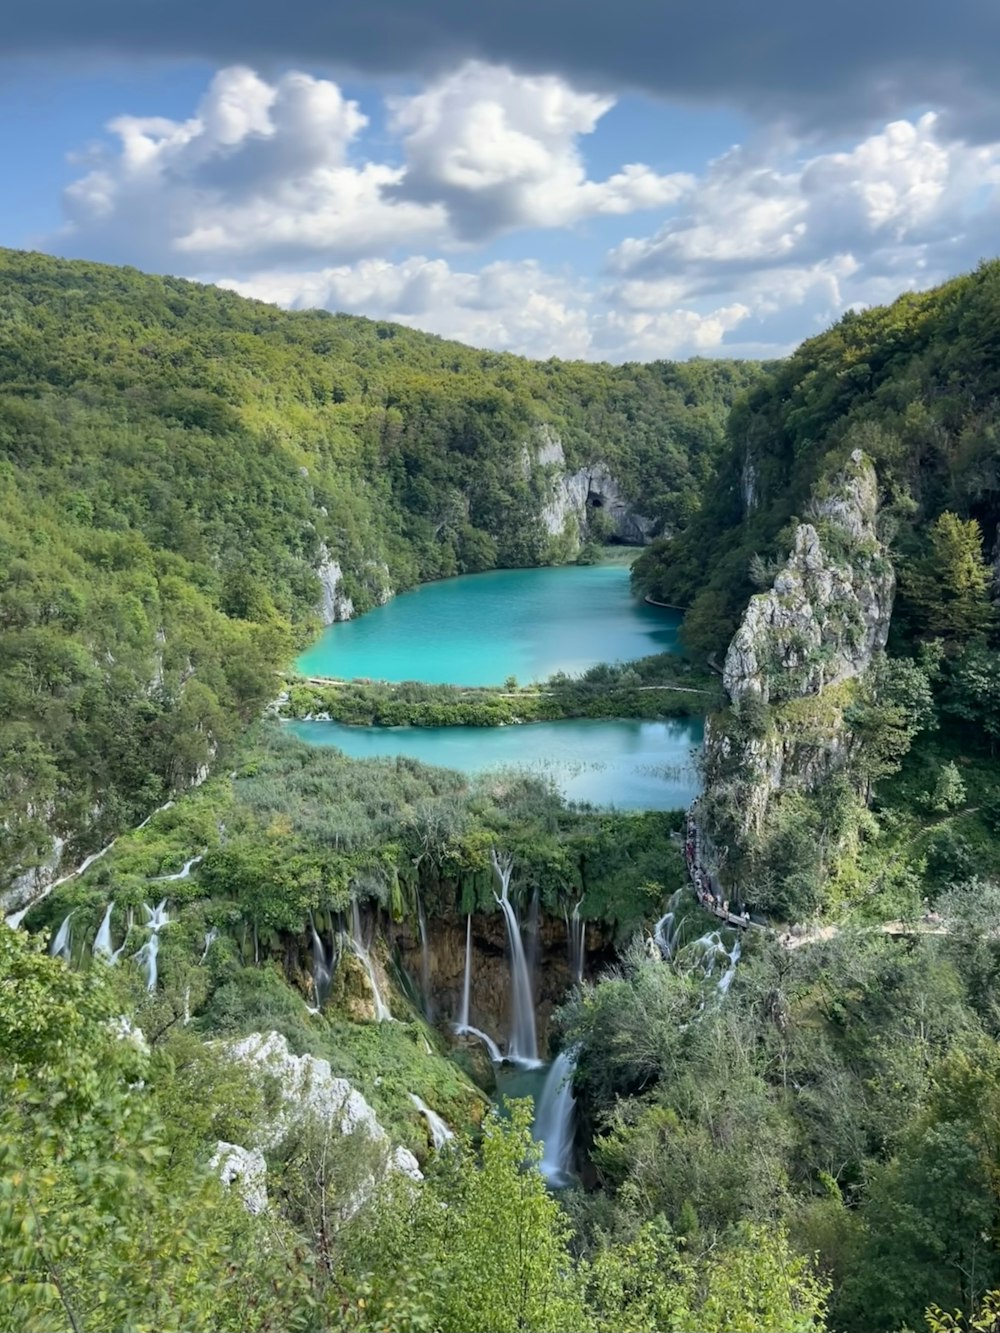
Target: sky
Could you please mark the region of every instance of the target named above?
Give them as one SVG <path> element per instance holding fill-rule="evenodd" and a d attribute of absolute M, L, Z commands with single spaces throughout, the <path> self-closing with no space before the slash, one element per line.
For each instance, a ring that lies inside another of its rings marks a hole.
<path fill-rule="evenodd" d="M 195 278 L 293 308 L 318 306 L 401 322 L 477 345 L 530 355 L 619 361 L 698 356 L 780 357 L 843 313 L 942 281 L 994 255 L 1000 244 L 1000 7 L 992 0 L 845 0 L 821 7 L 793 0 L 510 0 L 492 7 L 459 0 L 196 0 L 34 0 L 6 17 L 0 67 L 0 244 Z"/>

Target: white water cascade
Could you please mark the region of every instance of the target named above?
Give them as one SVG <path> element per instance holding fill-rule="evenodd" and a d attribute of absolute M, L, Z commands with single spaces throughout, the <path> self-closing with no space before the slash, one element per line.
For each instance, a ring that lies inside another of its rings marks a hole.
<path fill-rule="evenodd" d="M 51 942 L 49 951 L 51 956 L 62 958 L 65 962 L 70 963 L 72 955 L 71 926 L 71 917 L 76 909 L 72 909 L 65 917 Z"/>
<path fill-rule="evenodd" d="M 321 1008 L 328 994 L 332 973 L 330 962 L 327 957 L 325 948 L 316 928 L 314 920 L 310 911 L 310 923 L 312 939 L 313 956 L 312 979 L 315 1004 L 316 1009 Z"/>
<path fill-rule="evenodd" d="M 676 912 L 683 890 L 677 890 L 668 901 L 666 914 L 658 920 L 654 929 L 654 940 L 664 961 L 670 961 L 677 946 L 680 933 L 676 923 Z"/>
<path fill-rule="evenodd" d="M 563 1050 L 550 1067 L 537 1104 L 532 1136 L 543 1144 L 543 1154 L 539 1169 L 550 1185 L 557 1188 L 568 1183 L 571 1173 L 573 1147 L 575 1100 L 572 1088 L 572 1082 L 575 1069 L 575 1052 Z"/>
<path fill-rule="evenodd" d="M 146 902 L 142 904 L 147 920 L 146 924 L 149 930 L 155 934 L 162 928 L 170 923 L 166 910 L 166 901 L 164 897 L 156 907 L 151 909 Z"/>
<path fill-rule="evenodd" d="M 417 1094 L 409 1093 L 409 1098 L 418 1111 L 425 1117 L 431 1136 L 433 1146 L 435 1150 L 439 1151 L 450 1141 L 454 1140 L 454 1134 L 443 1118 L 430 1108 Z"/>
<path fill-rule="evenodd" d="M 352 924 L 353 930 L 351 942 L 353 950 L 365 969 L 372 993 L 377 1022 L 392 1021 L 391 1011 L 381 994 L 369 953 L 363 942 L 358 904 L 356 898 L 352 903 Z"/>
<path fill-rule="evenodd" d="M 107 907 L 94 941 L 92 952 L 94 957 L 101 957 L 110 962 L 114 956 L 110 926 L 113 909 L 113 901 Z"/>
<path fill-rule="evenodd" d="M 585 959 L 586 937 L 586 922 L 580 918 L 579 910 L 582 903 L 582 899 L 574 905 L 569 925 L 570 937 L 570 956 L 571 968 L 574 981 L 578 984 L 582 983 Z"/>
<path fill-rule="evenodd" d="M 516 914 L 508 896 L 513 860 L 507 855 L 499 858 L 494 848 L 492 855 L 493 866 L 501 885 L 501 894 L 495 897 L 505 916 L 511 960 L 511 1030 L 508 1045 L 508 1058 L 525 1067 L 539 1067 L 532 986 Z"/>
<path fill-rule="evenodd" d="M 171 874 L 155 877 L 154 882 L 171 882 L 183 880 L 189 877 L 193 868 L 199 864 L 204 859 L 202 855 L 198 855 L 187 860 L 180 871 Z"/>
<path fill-rule="evenodd" d="M 469 1025 L 471 982 L 471 963 L 472 959 L 471 944 L 471 935 L 472 927 L 471 913 L 467 917 L 466 945 L 462 1000 L 457 1027 L 459 1033 L 468 1030 Z"/>
<path fill-rule="evenodd" d="M 426 918 L 418 889 L 416 897 L 419 932 L 421 948 L 421 979 L 422 997 L 425 1016 L 429 1023 L 434 1021 L 434 1008 L 431 988 L 429 947 Z"/>
<path fill-rule="evenodd" d="M 716 963 L 719 959 L 725 959 L 726 966 L 717 984 L 717 990 L 723 998 L 728 992 L 733 980 L 741 953 L 741 941 L 737 935 L 731 951 L 727 949 L 718 931 L 713 931 L 693 942 L 692 949 L 700 949 L 703 958 L 702 973 L 705 979 L 710 979 L 714 974 Z"/>
<path fill-rule="evenodd" d="M 455 1035 L 469 1035 L 481 1040 L 486 1047 L 490 1059 L 495 1065 L 503 1062 L 503 1056 L 496 1042 L 487 1033 L 469 1024 L 471 987 L 472 943 L 472 930 L 471 913 L 467 917 L 466 945 L 462 1000 L 458 1020 L 454 1027 Z"/>
<path fill-rule="evenodd" d="M 155 931 L 136 953 L 135 959 L 145 970 L 147 991 L 151 992 L 156 989 L 158 976 L 157 961 L 159 946 L 159 935 Z"/>
<path fill-rule="evenodd" d="M 200 959 L 200 963 L 204 964 L 208 956 L 209 951 L 212 945 L 219 936 L 218 928 L 212 926 L 204 936 L 204 949 Z"/>

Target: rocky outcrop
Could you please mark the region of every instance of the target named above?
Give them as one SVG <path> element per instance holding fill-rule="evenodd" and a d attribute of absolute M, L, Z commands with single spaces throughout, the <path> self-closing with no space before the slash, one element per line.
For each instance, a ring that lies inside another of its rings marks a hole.
<path fill-rule="evenodd" d="M 310 1120 L 318 1121 L 344 1135 L 360 1132 L 372 1141 L 387 1146 L 387 1169 L 398 1171 L 415 1180 L 423 1179 L 417 1161 L 409 1150 L 401 1147 L 390 1148 L 388 1137 L 368 1102 L 348 1081 L 334 1076 L 328 1061 L 309 1055 L 296 1056 L 290 1051 L 286 1038 L 276 1031 L 265 1034 L 255 1034 L 227 1044 L 227 1050 L 231 1058 L 258 1065 L 262 1074 L 276 1080 L 280 1101 L 277 1110 L 257 1131 L 253 1146 L 264 1151 L 275 1148 L 293 1130 Z"/>
<path fill-rule="evenodd" d="M 333 559 L 328 549 L 324 546 L 321 552 L 321 562 L 316 571 L 321 585 L 321 597 L 319 609 L 324 626 L 351 619 L 354 614 L 353 601 L 342 590 L 343 571 L 339 563 Z"/>
<path fill-rule="evenodd" d="M 219 1140 L 209 1166 L 227 1188 L 236 1186 L 247 1212 L 254 1215 L 264 1212 L 268 1203 L 266 1180 L 267 1167 L 263 1153 L 256 1149 L 251 1150 Z"/>
<path fill-rule="evenodd" d="M 769 591 L 752 598 L 726 655 L 723 677 L 733 708 L 708 724 L 703 759 L 705 786 L 695 811 L 707 866 L 725 882 L 725 865 L 741 859 L 765 833 L 770 802 L 779 791 L 811 791 L 846 762 L 851 748 L 843 713 L 854 697 L 855 681 L 865 674 L 887 639 L 896 580 L 889 556 L 876 535 L 878 489 L 874 465 L 859 451 L 854 451 L 842 471 L 816 488 L 807 521 L 796 526 L 791 552 Z"/>
<path fill-rule="evenodd" d="M 550 496 L 542 509 L 541 518 L 547 532 L 554 537 L 570 532 L 574 537 L 577 549 L 586 536 L 589 515 L 599 511 L 611 521 L 614 539 L 628 545 L 644 545 L 651 540 L 655 526 L 654 520 L 638 513 L 607 465 L 598 461 L 572 472 L 567 471 L 564 449 L 559 436 L 548 426 L 539 427 L 535 451 L 538 464 L 549 471 Z"/>
<path fill-rule="evenodd" d="M 886 642 L 895 588 L 894 571 L 875 531 L 878 495 L 874 466 L 857 450 L 844 470 L 810 505 L 815 523 L 800 523 L 795 532 L 793 549 L 770 590 L 751 599 L 724 663 L 724 683 L 733 703 L 750 693 L 767 702 L 819 693 L 824 687 L 860 675 Z"/>

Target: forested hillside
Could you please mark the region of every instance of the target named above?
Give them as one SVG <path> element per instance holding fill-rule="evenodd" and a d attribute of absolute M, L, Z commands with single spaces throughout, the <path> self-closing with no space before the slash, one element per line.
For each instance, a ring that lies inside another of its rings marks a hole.
<path fill-rule="evenodd" d="M 898 563 L 915 567 L 932 552 L 931 525 L 945 510 L 979 524 L 983 556 L 993 553 L 1000 521 L 1000 261 L 993 261 L 934 290 L 904 295 L 891 305 L 847 314 L 827 332 L 809 340 L 746 395 L 728 420 L 726 458 L 697 515 L 677 539 L 655 544 L 639 559 L 634 580 L 640 589 L 689 608 L 684 633 L 692 653 L 723 653 L 750 594 L 770 582 L 769 569 L 785 558 L 796 519 L 806 516 L 811 487 L 832 465 L 858 446 L 875 462 L 882 491 L 881 529 L 890 536 Z M 906 597 L 895 613 L 896 638 L 927 629 L 929 612 Z"/>
<path fill-rule="evenodd" d="M 400 327 L 320 312 L 288 313 L 211 287 L 33 254 L 1 253 L 0 270 L 0 884 L 51 856 L 53 835 L 69 842 L 64 859 L 88 851 L 200 776 L 274 691 L 273 674 L 318 626 L 321 564 L 340 566 L 339 592 L 359 612 L 413 583 L 466 571 L 550 562 L 573 556 L 576 541 L 540 521 L 557 473 L 602 461 L 651 519 L 674 530 L 690 519 L 713 475 L 728 404 L 760 371 L 728 362 L 615 367 L 522 359 L 474 350 Z M 539 462 L 539 450 L 558 439 L 566 463 Z"/>

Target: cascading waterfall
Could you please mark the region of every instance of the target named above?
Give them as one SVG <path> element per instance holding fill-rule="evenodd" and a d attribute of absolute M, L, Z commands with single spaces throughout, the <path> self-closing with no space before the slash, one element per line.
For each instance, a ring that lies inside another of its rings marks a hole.
<path fill-rule="evenodd" d="M 352 903 L 352 922 L 353 932 L 351 942 L 353 950 L 365 969 L 372 993 L 377 1022 L 392 1021 L 391 1010 L 382 997 L 368 951 L 363 942 L 358 904 L 356 898 Z"/>
<path fill-rule="evenodd" d="M 664 961 L 669 961 L 672 957 L 678 943 L 679 931 L 676 926 L 676 912 L 683 890 L 677 890 L 668 901 L 666 914 L 658 920 L 654 929 L 654 940 Z"/>
<path fill-rule="evenodd" d="M 439 1151 L 450 1141 L 454 1139 L 454 1134 L 443 1118 L 430 1108 L 417 1094 L 409 1093 L 409 1098 L 418 1111 L 425 1117 L 431 1136 L 433 1146 L 435 1150 Z"/>
<path fill-rule="evenodd" d="M 166 910 L 166 899 L 162 899 L 155 908 L 150 908 L 147 903 L 143 903 L 143 909 L 147 917 L 147 927 L 155 934 L 162 928 L 170 923 Z"/>
<path fill-rule="evenodd" d="M 572 1088 L 576 1057 L 575 1050 L 564 1050 L 557 1057 L 549 1069 L 537 1104 L 532 1136 L 544 1146 L 539 1170 L 551 1186 L 559 1187 L 568 1183 L 571 1173 L 573 1148 L 575 1101 Z"/>
<path fill-rule="evenodd" d="M 67 915 L 62 922 L 50 945 L 50 956 L 60 957 L 67 963 L 71 962 L 72 953 L 71 936 L 71 919 L 76 909 L 72 909 Z"/>
<path fill-rule="evenodd" d="M 577 984 L 582 984 L 585 959 L 586 935 L 586 922 L 580 918 L 579 911 L 583 898 L 574 905 L 569 927 L 570 931 L 571 965 L 573 978 Z"/>
<path fill-rule="evenodd" d="M 204 856 L 198 855 L 187 860 L 180 871 L 171 874 L 155 877 L 154 882 L 171 882 L 183 880 L 189 877 L 193 868 L 202 862 Z"/>
<path fill-rule="evenodd" d="M 458 1020 L 454 1027 L 455 1035 L 469 1035 L 481 1040 L 486 1047 L 491 1061 L 496 1064 L 502 1063 L 503 1056 L 496 1042 L 487 1033 L 469 1024 L 471 987 L 472 943 L 472 932 L 471 913 L 467 918 L 466 945 L 462 1000 Z"/>
<path fill-rule="evenodd" d="M 317 1007 L 321 1007 L 327 996 L 332 975 L 332 971 L 328 961 L 324 945 L 316 928 L 311 911 L 309 915 L 312 939 L 313 957 L 312 977 L 314 996 Z M 208 950 L 208 946 L 206 942 L 206 955 Z"/>
<path fill-rule="evenodd" d="M 199 961 L 202 965 L 206 961 L 209 951 L 212 945 L 219 936 L 218 929 L 213 926 L 204 936 L 204 950 Z"/>
<path fill-rule="evenodd" d="M 156 988 L 158 976 L 157 959 L 159 947 L 159 935 L 155 931 L 136 953 L 135 959 L 145 970 L 147 991 L 152 992 Z"/>
<path fill-rule="evenodd" d="M 434 1010 L 430 974 L 430 959 L 426 918 L 418 889 L 416 897 L 418 921 L 421 949 L 421 982 L 424 1013 L 428 1022 L 433 1022 Z"/>
<path fill-rule="evenodd" d="M 94 941 L 92 952 L 94 957 L 100 957 L 110 962 L 114 956 L 110 926 L 113 909 L 113 902 L 108 904 Z"/>
<path fill-rule="evenodd" d="M 721 996 L 727 995 L 736 971 L 741 953 L 741 940 L 737 937 L 729 957 L 729 965 L 719 981 L 717 988 Z"/>
<path fill-rule="evenodd" d="M 463 985 L 462 1002 L 457 1027 L 460 1033 L 469 1029 L 471 981 L 471 963 L 472 959 L 471 940 L 472 923 L 470 913 L 467 918 L 466 946 Z"/>
<path fill-rule="evenodd" d="M 511 1030 L 508 1045 L 508 1056 L 513 1061 L 527 1067 L 539 1067 L 532 986 L 517 918 L 509 898 L 509 885 L 512 872 L 512 860 L 509 856 L 499 857 L 494 849 L 492 853 L 493 866 L 501 885 L 501 894 L 495 897 L 505 916 L 511 960 L 511 989 L 512 1009 Z"/>

